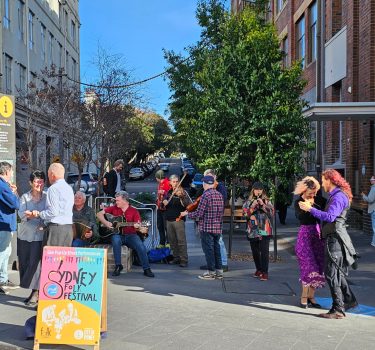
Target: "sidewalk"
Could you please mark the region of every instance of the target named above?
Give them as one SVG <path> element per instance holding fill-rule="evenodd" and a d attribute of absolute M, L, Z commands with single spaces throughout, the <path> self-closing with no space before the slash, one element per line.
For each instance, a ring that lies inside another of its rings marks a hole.
<path fill-rule="evenodd" d="M 325 320 L 314 316 L 322 311 L 298 308 L 300 288 L 298 280 L 299 272 L 293 249 L 298 228 L 290 210 L 286 226 L 278 226 L 280 262 L 270 263 L 270 280 L 264 283 L 249 276 L 255 271 L 253 261 L 229 261 L 229 272 L 225 273 L 224 280 L 205 281 L 197 278 L 200 273 L 199 266 L 205 263 L 199 240 L 195 235 L 193 222 L 187 222 L 189 258 L 189 268 L 181 268 L 175 265 L 153 264 L 152 269 L 156 276 L 154 279 L 144 277 L 140 268 L 136 267 L 129 273 L 115 278 L 109 277 L 108 296 L 108 337 L 101 342 L 100 348 L 113 350 L 180 349 L 227 350 L 236 349 L 319 349 L 358 349 L 365 350 L 374 348 L 374 338 L 375 317 L 362 315 L 369 313 L 375 305 L 374 288 L 375 249 L 369 245 L 370 237 L 358 231 L 350 232 L 361 257 L 358 271 L 350 271 L 350 282 L 361 306 L 359 310 L 363 314 L 348 314 L 345 320 Z M 27 290 L 18 289 L 11 294 L 0 298 L 0 349 L 33 349 L 33 342 L 24 340 L 23 323 L 36 312 L 24 306 L 22 301 L 28 294 Z M 236 231 L 233 240 L 232 254 L 251 252 L 243 232 Z M 317 293 L 320 302 L 325 302 L 330 295 L 329 290 L 325 288 Z M 41 346 L 41 349 L 78 349 L 71 346 Z M 10 276 L 12 280 L 17 281 L 17 273 L 12 271 Z M 224 239 L 228 243 L 228 234 Z M 271 241 L 271 253 L 274 246 Z M 2 342 L 9 344 L 7 348 Z"/>

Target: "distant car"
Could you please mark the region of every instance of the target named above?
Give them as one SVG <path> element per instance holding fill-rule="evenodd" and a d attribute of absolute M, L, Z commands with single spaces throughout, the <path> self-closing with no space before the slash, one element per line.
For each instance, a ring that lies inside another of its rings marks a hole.
<path fill-rule="evenodd" d="M 195 168 L 191 166 L 192 167 L 187 167 L 183 168 L 183 171 L 187 171 L 187 172 L 190 176 L 194 176 L 195 172 L 196 174 L 196 170 Z"/>
<path fill-rule="evenodd" d="M 144 179 L 145 175 L 145 172 L 141 169 L 143 168 L 138 167 L 136 168 L 134 168 L 130 169 L 129 174 L 129 180 Z"/>
<path fill-rule="evenodd" d="M 164 171 L 167 172 L 169 171 L 169 168 L 170 164 L 168 163 L 159 163 L 159 169 Z"/>
<path fill-rule="evenodd" d="M 93 173 L 89 173 L 85 172 L 86 173 L 82 173 L 80 186 L 78 189 L 78 178 L 79 174 L 75 173 L 69 173 L 67 176 L 67 182 L 72 188 L 75 192 L 80 191 L 86 194 L 91 195 L 97 195 L 99 186 L 98 178 L 97 174 Z"/>
<path fill-rule="evenodd" d="M 200 173 L 196 173 L 194 176 L 191 186 L 192 187 L 196 189 L 198 189 L 198 188 L 203 186 L 203 181 L 202 183 L 203 176 L 204 175 Z"/>

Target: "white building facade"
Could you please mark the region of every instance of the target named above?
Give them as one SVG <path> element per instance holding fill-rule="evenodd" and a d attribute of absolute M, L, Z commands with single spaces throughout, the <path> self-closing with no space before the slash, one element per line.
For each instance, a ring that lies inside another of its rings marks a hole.
<path fill-rule="evenodd" d="M 53 64 L 58 72 L 63 73 L 61 79 L 71 79 L 79 81 L 80 73 L 80 39 L 79 0 L 1 0 L 1 9 L 0 44 L 2 52 L 0 66 L 1 72 L 0 83 L 1 93 L 8 94 L 16 96 L 16 113 L 17 141 L 22 143 L 21 131 L 27 121 L 27 115 L 30 111 L 22 98 L 25 94 L 31 83 L 36 85 L 43 84 L 41 71 L 45 69 L 50 69 Z M 49 165 L 59 153 L 59 135 L 52 131 L 46 120 L 39 120 L 37 131 L 37 146 L 33 151 L 34 164 L 41 170 L 45 171 Z M 30 169 L 27 159 L 29 155 L 24 153 L 18 146 L 17 153 L 17 181 L 22 190 L 26 177 L 26 183 Z M 69 155 L 67 154 L 64 162 L 65 166 L 69 161 Z"/>

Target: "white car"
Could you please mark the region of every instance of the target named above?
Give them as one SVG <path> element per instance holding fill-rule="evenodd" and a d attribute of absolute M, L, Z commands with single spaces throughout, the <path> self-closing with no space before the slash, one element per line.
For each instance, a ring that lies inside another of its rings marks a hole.
<path fill-rule="evenodd" d="M 131 168 L 129 172 L 129 180 L 142 179 L 144 179 L 145 175 L 144 171 L 140 168 Z"/>

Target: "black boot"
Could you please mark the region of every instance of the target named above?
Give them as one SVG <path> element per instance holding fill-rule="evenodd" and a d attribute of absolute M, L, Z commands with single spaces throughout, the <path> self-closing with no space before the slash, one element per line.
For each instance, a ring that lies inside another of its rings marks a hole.
<path fill-rule="evenodd" d="M 144 270 L 144 275 L 148 277 L 155 277 L 150 268 Z"/>
<path fill-rule="evenodd" d="M 112 276 L 119 276 L 121 271 L 123 270 L 123 265 L 119 264 L 121 265 L 116 265 L 115 269 L 112 274 Z"/>

